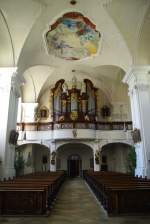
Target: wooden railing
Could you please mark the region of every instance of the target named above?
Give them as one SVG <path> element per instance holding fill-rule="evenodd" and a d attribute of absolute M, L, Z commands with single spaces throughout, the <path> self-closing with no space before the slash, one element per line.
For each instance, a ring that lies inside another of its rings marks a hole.
<path fill-rule="evenodd" d="M 120 121 L 122 122 L 62 122 L 56 123 L 56 122 L 38 123 L 39 122 L 29 123 L 17 123 L 17 131 L 47 131 L 51 130 L 68 129 L 84 129 L 103 130 L 132 130 L 132 122 L 130 121 L 124 121 L 126 122 Z"/>

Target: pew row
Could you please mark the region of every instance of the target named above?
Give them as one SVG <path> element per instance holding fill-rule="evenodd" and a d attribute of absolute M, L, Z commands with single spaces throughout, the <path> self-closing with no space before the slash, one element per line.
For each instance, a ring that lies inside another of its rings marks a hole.
<path fill-rule="evenodd" d="M 47 213 L 50 209 L 58 191 L 62 184 L 65 178 L 65 173 L 63 172 L 47 172 L 45 173 L 39 173 L 27 175 L 9 180 L 0 182 L 0 215 L 42 215 L 47 214 Z"/>
<path fill-rule="evenodd" d="M 150 214 L 150 180 L 147 180 L 143 178 L 137 178 L 127 174 L 124 174 L 112 172 L 103 172 L 105 171 L 97 172 L 93 172 L 89 171 L 84 173 L 84 177 L 87 182 L 95 194 L 97 198 L 101 203 L 104 208 L 107 212 L 109 216 L 122 215 L 131 215 Z"/>

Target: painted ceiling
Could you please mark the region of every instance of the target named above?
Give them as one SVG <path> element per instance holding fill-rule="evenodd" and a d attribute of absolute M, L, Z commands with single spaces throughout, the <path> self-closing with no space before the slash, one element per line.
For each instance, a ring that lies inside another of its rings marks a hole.
<path fill-rule="evenodd" d="M 48 47 L 49 54 L 55 55 L 57 57 L 69 60 L 79 60 L 96 54 L 98 50 L 100 40 L 101 36 L 99 32 L 96 30 L 96 26 L 86 17 L 84 17 L 81 13 L 75 12 L 70 12 L 65 14 L 54 23 L 46 34 L 47 47 Z"/>

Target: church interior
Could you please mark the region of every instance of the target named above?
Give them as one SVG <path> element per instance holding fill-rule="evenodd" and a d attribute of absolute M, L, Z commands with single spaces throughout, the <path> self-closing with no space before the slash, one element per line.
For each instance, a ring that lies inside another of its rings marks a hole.
<path fill-rule="evenodd" d="M 0 100 L 1 104 L 0 127 L 0 223 L 16 224 L 37 223 L 53 224 L 84 223 L 146 224 L 150 222 L 150 140 L 149 133 L 150 121 L 149 117 L 150 111 L 150 0 L 19 0 L 0 0 Z"/>

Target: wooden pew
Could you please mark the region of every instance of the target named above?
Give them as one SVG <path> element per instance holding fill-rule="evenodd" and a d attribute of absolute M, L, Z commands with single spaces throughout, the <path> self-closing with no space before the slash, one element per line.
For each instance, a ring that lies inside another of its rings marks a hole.
<path fill-rule="evenodd" d="M 6 187 L 2 189 L 0 189 L 0 214 L 3 215 L 28 215 L 45 214 L 47 210 L 46 199 L 46 191 L 44 187 L 31 187 L 27 186 L 23 188 L 24 187 L 18 186 L 20 187 Z"/>
<path fill-rule="evenodd" d="M 15 178 L 11 180 L 11 179 L 0 182 L 0 214 L 3 215 L 37 215 L 37 214 L 41 215 L 46 214 L 46 213 L 50 207 L 61 185 L 64 180 L 65 174 L 62 172 L 55 172 L 53 173 L 47 172 L 45 173 L 29 174 L 24 176 Z"/>
<path fill-rule="evenodd" d="M 99 200 L 100 200 L 103 206 L 107 211 L 109 215 L 130 214 L 143 214 L 147 213 L 150 214 L 150 181 L 144 178 L 139 179 L 127 174 L 116 173 L 112 172 L 91 172 L 91 171 L 84 174 L 86 180 Z"/>

